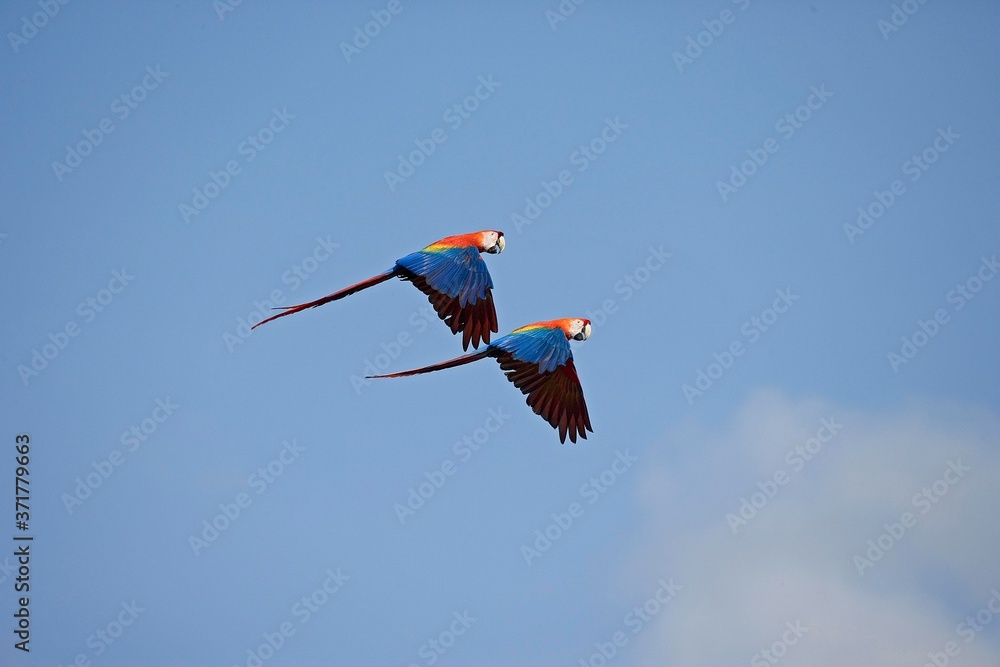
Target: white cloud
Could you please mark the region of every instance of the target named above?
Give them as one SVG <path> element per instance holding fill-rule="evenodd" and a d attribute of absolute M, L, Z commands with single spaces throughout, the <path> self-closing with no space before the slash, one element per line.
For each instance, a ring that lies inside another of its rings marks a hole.
<path fill-rule="evenodd" d="M 660 577 L 670 575 L 683 587 L 669 613 L 662 614 L 636 640 L 625 661 L 637 664 L 722 665 L 752 664 L 753 656 L 782 638 L 787 622 L 799 621 L 809 630 L 778 662 L 783 665 L 911 665 L 923 667 L 930 651 L 942 651 L 947 641 L 955 641 L 961 653 L 949 662 L 960 667 L 1000 664 L 1000 614 L 968 644 L 955 627 L 986 604 L 993 588 L 1000 589 L 1000 421 L 985 409 L 925 402 L 882 413 L 839 406 L 817 398 L 794 400 L 774 391 L 759 391 L 750 397 L 729 425 L 719 430 L 687 425 L 664 439 L 661 458 L 642 471 L 635 497 L 649 519 L 624 576 L 624 605 Z M 881 558 L 860 575 L 853 557 L 866 555 L 868 539 L 876 540 L 907 511 L 916 520 Z M 824 417 L 842 425 L 809 459 L 788 453 L 817 435 Z M 757 482 L 774 494 L 734 535 L 725 514 L 738 515 L 742 497 L 759 503 L 766 495 Z M 938 482 L 946 494 L 914 502 L 914 496 L 947 476 L 954 483 Z M 769 486 L 778 470 L 788 475 L 785 485 Z"/>

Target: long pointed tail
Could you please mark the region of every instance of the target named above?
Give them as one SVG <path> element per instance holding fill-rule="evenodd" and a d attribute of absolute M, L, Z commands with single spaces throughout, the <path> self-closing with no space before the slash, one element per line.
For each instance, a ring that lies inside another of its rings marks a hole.
<path fill-rule="evenodd" d="M 367 376 L 367 378 L 390 378 L 410 376 L 425 373 L 446 369 L 463 365 L 482 359 L 490 355 L 490 348 L 487 348 L 481 351 L 461 356 L 450 360 L 416 369 L 389 374 L 381 375 Z"/>
<path fill-rule="evenodd" d="M 303 304 L 279 308 L 285 311 L 268 318 L 250 328 L 253 329 L 273 320 L 310 308 L 314 308 L 345 297 L 388 280 L 398 275 L 395 266 L 393 269 L 335 292 L 319 299 Z"/>

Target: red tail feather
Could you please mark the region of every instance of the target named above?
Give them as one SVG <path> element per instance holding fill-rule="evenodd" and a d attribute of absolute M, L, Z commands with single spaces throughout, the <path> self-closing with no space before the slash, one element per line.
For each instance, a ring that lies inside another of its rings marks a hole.
<path fill-rule="evenodd" d="M 292 314 L 299 312 L 305 309 L 317 307 L 325 304 L 345 297 L 388 280 L 398 275 L 395 268 L 389 271 L 366 280 L 362 281 L 319 299 L 306 303 L 298 305 L 279 308 L 285 311 L 268 318 L 250 328 L 253 329 L 273 320 Z"/>
<path fill-rule="evenodd" d="M 392 378 L 409 376 L 436 371 L 468 364 L 491 355 L 491 348 L 487 348 L 479 352 L 465 355 L 440 363 L 406 371 L 383 375 L 367 376 L 367 378 Z"/>

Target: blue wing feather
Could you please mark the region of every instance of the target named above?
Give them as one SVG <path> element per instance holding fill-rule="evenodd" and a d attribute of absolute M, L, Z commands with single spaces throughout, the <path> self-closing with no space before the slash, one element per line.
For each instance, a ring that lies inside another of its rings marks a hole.
<path fill-rule="evenodd" d="M 535 329 L 506 335 L 493 342 L 490 346 L 512 354 L 515 359 L 539 365 L 539 372 L 544 373 L 550 372 L 563 365 L 572 357 L 571 349 L 565 333 L 560 329 Z"/>
<path fill-rule="evenodd" d="M 475 303 L 486 296 L 487 290 L 492 288 L 493 284 L 486 265 L 476 248 L 470 247 L 450 248 L 435 252 L 417 251 L 397 260 L 396 265 L 424 278 L 433 289 L 454 298 L 458 297 L 461 307 Z"/>

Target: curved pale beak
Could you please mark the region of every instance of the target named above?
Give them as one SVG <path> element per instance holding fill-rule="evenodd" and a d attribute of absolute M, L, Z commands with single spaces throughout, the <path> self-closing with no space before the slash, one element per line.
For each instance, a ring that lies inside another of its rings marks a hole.
<path fill-rule="evenodd" d="M 503 236 L 499 236 L 495 245 L 487 251 L 493 254 L 498 254 L 502 252 L 505 248 L 505 240 Z"/>
<path fill-rule="evenodd" d="M 589 323 L 584 325 L 583 329 L 573 338 L 576 340 L 583 341 L 588 340 L 591 334 L 592 328 Z"/>

